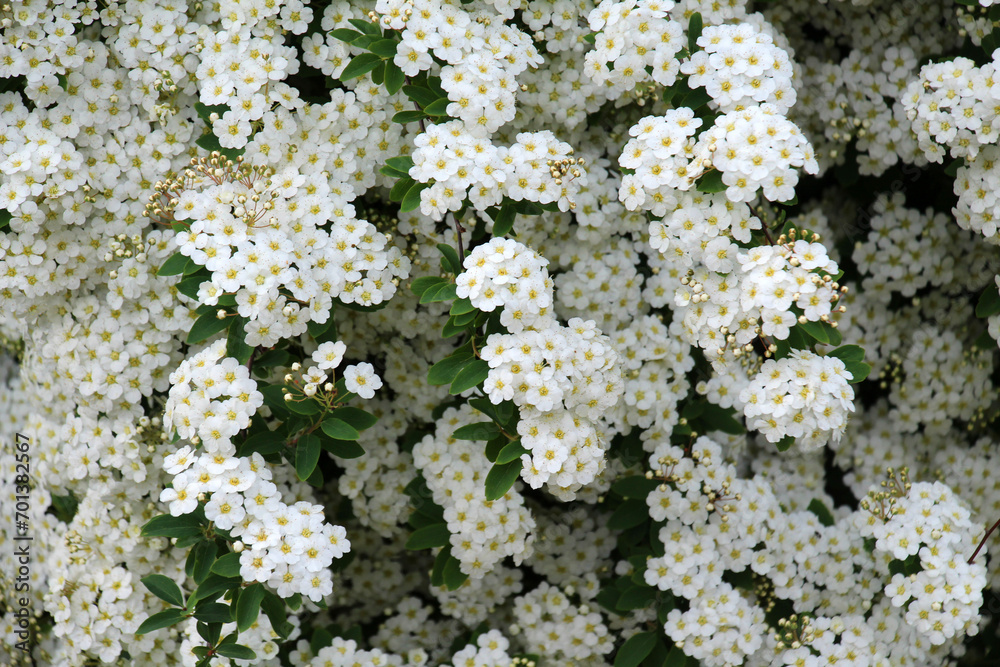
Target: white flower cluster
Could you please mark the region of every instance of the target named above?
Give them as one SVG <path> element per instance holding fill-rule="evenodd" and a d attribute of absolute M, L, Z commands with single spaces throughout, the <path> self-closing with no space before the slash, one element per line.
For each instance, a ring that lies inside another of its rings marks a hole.
<path fill-rule="evenodd" d="M 958 224 L 962 229 L 975 231 L 983 235 L 989 243 L 1000 246 L 1000 236 L 997 231 L 1000 224 L 1000 198 L 996 195 L 1000 185 L 1000 147 L 990 145 L 985 147 L 973 158 L 967 159 L 963 165 L 958 169 L 954 183 L 954 191 L 959 199 L 952 211 Z"/>
<path fill-rule="evenodd" d="M 745 250 L 737 243 L 750 240 L 750 230 L 760 228 L 760 223 L 744 204 L 728 202 L 722 195 L 685 194 L 680 197 L 677 208 L 662 221 L 650 223 L 650 246 L 660 251 L 681 277 L 664 284 L 673 288 L 675 309 L 688 340 L 717 357 L 728 348 L 739 354 L 760 334 L 778 340 L 785 340 L 797 322 L 816 322 L 828 319 L 840 297 L 839 285 L 830 277 L 839 274 L 839 268 L 816 237 L 796 234 L 777 244 L 756 246 Z"/>
<path fill-rule="evenodd" d="M 750 202 L 756 198 L 758 190 L 762 190 L 764 197 L 771 201 L 781 202 L 793 199 L 799 173 L 792 167 L 798 167 L 810 174 L 818 174 L 819 168 L 810 143 L 795 124 L 783 115 L 781 107 L 766 103 L 759 106 L 753 106 L 727 113 L 716 120 L 714 126 L 699 137 L 699 143 L 707 146 L 710 165 L 722 172 L 722 182 L 727 186 L 726 195 L 733 202 Z"/>
<path fill-rule="evenodd" d="M 921 149 L 929 161 L 942 162 L 946 146 L 953 157 L 975 158 L 982 147 L 996 143 L 1000 135 L 1000 98 L 994 80 L 998 76 L 996 54 L 993 60 L 978 68 L 971 59 L 963 57 L 944 62 L 933 62 L 921 67 L 918 79 L 911 80 L 901 100 Z"/>
<path fill-rule="evenodd" d="M 689 608 L 683 612 L 674 608 L 668 613 L 664 629 L 668 636 L 676 643 L 683 646 L 685 653 L 711 667 L 738 664 L 754 653 L 761 646 L 766 627 L 764 623 L 764 611 L 757 605 L 750 602 L 738 590 L 726 583 L 720 583 L 709 592 L 693 599 Z"/>
<path fill-rule="evenodd" d="M 490 133 L 513 119 L 516 111 L 514 99 L 519 88 L 515 78 L 531 66 L 537 66 L 543 62 L 530 37 L 511 24 L 488 20 L 483 14 L 466 11 L 463 6 L 444 3 L 436 0 L 378 0 L 375 11 L 384 16 L 383 24 L 401 31 L 402 40 L 392 61 L 407 75 L 412 77 L 433 67 L 437 58 L 446 63 L 440 70 L 441 84 L 451 101 L 447 108 L 448 114 L 463 121 L 470 127 L 479 127 Z"/>
<path fill-rule="evenodd" d="M 542 330 L 525 330 L 518 334 L 491 334 L 480 356 L 491 366 L 484 388 L 493 404 L 510 399 L 522 410 L 518 430 L 523 446 L 532 453 L 521 456 L 525 466 L 521 476 L 535 489 L 548 482 L 551 491 L 569 495 L 593 480 L 604 468 L 605 439 L 596 427 L 604 412 L 616 404 L 622 392 L 622 384 L 615 349 L 592 322 L 574 318 L 564 327 L 556 324 Z"/>
<path fill-rule="evenodd" d="M 475 624 L 487 621 L 512 596 L 523 592 L 523 571 L 500 562 L 480 578 L 469 578 L 454 591 L 449 591 L 446 585 L 431 587 L 430 592 L 437 601 L 442 614 L 469 624 Z M 533 550 L 539 541 L 533 541 Z"/>
<path fill-rule="evenodd" d="M 196 76 L 199 81 L 198 91 L 201 102 L 207 105 L 228 105 L 228 109 L 220 115 L 213 116 L 212 128 L 221 146 L 228 148 L 244 148 L 252 136 L 251 123 L 260 120 L 272 104 L 286 102 L 291 89 L 282 80 L 298 71 L 299 62 L 295 49 L 263 35 L 250 35 L 248 28 L 259 22 L 266 23 L 281 10 L 284 15 L 297 14 L 301 20 L 285 29 L 295 34 L 304 33 L 313 11 L 297 0 L 287 3 L 259 6 L 250 11 L 239 2 L 224 0 L 220 5 L 220 13 L 230 19 L 231 24 L 218 32 L 202 29 Z"/>
<path fill-rule="evenodd" d="M 376 648 L 370 650 L 360 649 L 356 640 L 335 637 L 330 645 L 320 649 L 310 660 L 298 663 L 299 667 L 353 667 L 357 665 L 385 667 L 400 667 L 404 664 L 419 665 L 427 663 L 426 651 L 414 651 L 412 655 L 406 656 L 395 655 Z"/>
<path fill-rule="evenodd" d="M 544 582 L 532 591 L 514 599 L 514 612 L 518 628 L 530 653 L 538 654 L 549 664 L 561 667 L 583 664 L 589 659 L 597 658 L 612 651 L 613 641 L 601 613 L 592 609 L 586 604 L 578 606 L 571 603 L 567 595 L 559 588 Z"/>
<path fill-rule="evenodd" d="M 516 565 L 531 554 L 534 522 L 524 504 L 524 498 L 512 487 L 500 500 L 488 501 L 485 494 L 485 480 L 491 466 L 481 446 L 471 442 L 454 439 L 451 435 L 458 427 L 476 422 L 476 411 L 464 403 L 460 408 L 448 408 L 438 421 L 435 434 L 426 436 L 413 447 L 414 464 L 421 473 L 432 494 L 433 501 L 444 509 L 453 556 L 460 560 L 461 571 L 474 578 L 481 578 L 507 556 L 512 556 Z"/>
<path fill-rule="evenodd" d="M 513 199 L 547 204 L 556 203 L 563 212 L 573 207 L 574 194 L 587 183 L 586 172 L 576 159 L 571 157 L 573 150 L 570 145 L 557 139 L 551 131 L 517 133 L 515 143 L 509 147 L 495 145 L 481 132 L 459 120 L 431 125 L 414 139 L 413 165 L 408 172 L 411 177 L 420 182 L 433 184 L 421 192 L 421 213 L 440 221 L 448 211 L 459 211 L 466 196 L 476 209 L 482 211 L 501 202 L 505 195 Z"/>
<path fill-rule="evenodd" d="M 645 118 L 628 131 L 632 139 L 627 143 L 619 160 L 620 165 L 636 173 L 624 175 L 618 197 L 629 210 L 646 209 L 657 215 L 664 215 L 673 204 L 673 190 L 691 190 L 699 178 L 714 170 L 720 171 L 727 198 L 733 202 L 752 202 L 762 188 L 765 199 L 773 201 L 791 200 L 798 180 L 797 166 L 814 175 L 819 169 L 810 144 L 794 123 L 783 116 L 780 108 L 769 103 L 729 112 L 718 117 L 713 126 L 695 137 L 695 133 L 703 121 L 685 107 L 668 111 L 662 116 Z"/>
<path fill-rule="evenodd" d="M 354 218 L 352 205 L 339 210 L 327 179 L 317 175 L 304 175 L 291 170 L 279 173 L 230 167 L 206 174 L 171 200 L 175 220 L 190 221 L 188 229 L 178 233 L 175 240 L 181 252 L 213 273 L 199 288 L 199 302 L 214 306 L 223 294 L 235 293 L 238 314 L 248 319 L 245 327 L 248 346 L 272 346 L 282 338 L 303 334 L 309 321 L 326 322 L 334 298 L 363 305 L 379 304 L 395 292 L 394 278 L 408 276 L 409 262 L 371 223 Z M 331 218 L 336 219 L 330 232 L 321 227 Z M 193 180 L 200 174 L 191 168 L 185 176 Z M 279 293 L 285 288 L 292 298 Z"/>
<path fill-rule="evenodd" d="M 681 65 L 680 72 L 689 75 L 688 86 L 692 88 L 703 87 L 724 113 L 759 104 L 768 103 L 784 114 L 795 104 L 796 94 L 792 84 L 792 64 L 787 52 L 773 43 L 772 37 L 749 23 L 735 25 L 706 26 L 697 41 L 700 49 Z"/>
<path fill-rule="evenodd" d="M 205 448 L 201 455 L 187 445 L 165 457 L 163 469 L 173 476 L 172 485 L 159 495 L 174 517 L 189 513 L 205 502 L 205 517 L 247 544 L 240 557 L 242 577 L 247 581 L 267 582 L 283 598 L 299 592 L 317 602 L 333 591 L 329 564 L 351 549 L 344 527 L 324 523 L 323 507 L 304 502 L 286 506 L 264 459 L 255 452 L 251 458 L 237 457 L 231 438 L 250 424 L 250 418 L 264 402 L 246 367 L 225 355 L 226 342 L 221 340 L 183 362 L 170 378 L 173 383 L 164 414 L 165 427 Z"/>
<path fill-rule="evenodd" d="M 29 111 L 16 92 L 2 92 L 0 96 L 0 113 L 5 119 L 0 131 L 0 208 L 14 213 L 26 202 L 43 194 L 47 197 L 57 198 L 67 191 L 76 190 L 83 182 L 83 172 L 80 171 L 84 158 L 64 135 L 57 133 L 58 126 Z"/>
<path fill-rule="evenodd" d="M 656 316 L 648 315 L 643 317 L 635 317 L 628 325 L 611 336 L 613 345 L 617 351 L 624 384 L 621 398 L 607 417 L 620 432 L 626 432 L 633 426 L 668 431 L 676 425 L 680 417 L 676 408 L 681 399 L 686 396 L 690 388 L 687 374 L 695 365 L 690 346 L 685 341 L 678 322 L 671 323 L 669 329 Z"/>
<path fill-rule="evenodd" d="M 515 334 L 522 332 L 526 328 L 547 328 L 553 325 L 554 319 L 551 315 L 553 284 L 546 269 L 548 261 L 526 246 L 512 239 L 493 238 L 489 242 L 479 245 L 466 256 L 463 266 L 464 271 L 456 277 L 456 293 L 459 298 L 468 298 L 474 307 L 485 312 L 493 312 L 498 306 L 502 308 L 500 321 L 507 330 Z"/>
<path fill-rule="evenodd" d="M 169 377 L 171 385 L 164 413 L 164 429 L 169 433 L 176 429 L 178 436 L 203 446 L 208 453 L 228 458 L 236 454 L 231 438 L 250 425 L 250 419 L 263 404 L 263 396 L 257 389 L 257 383 L 250 377 L 249 370 L 235 359 L 226 356 L 226 340 L 219 340 L 183 361 Z"/>
<path fill-rule="evenodd" d="M 584 60 L 586 71 L 593 82 L 607 88 L 606 95 L 617 97 L 650 80 L 664 87 L 672 86 L 676 80 L 680 65 L 677 55 L 685 45 L 683 28 L 680 23 L 668 18 L 668 12 L 674 5 L 673 0 L 626 0 L 622 2 L 603 0 L 589 15 L 588 23 L 592 31 L 596 31 L 595 49 L 588 52 Z"/>
<path fill-rule="evenodd" d="M 983 557 L 970 564 L 965 553 L 970 547 L 978 542 L 982 533 L 981 526 L 973 523 L 968 508 L 946 485 L 939 482 L 901 482 L 894 477 L 890 495 L 874 486 L 862 505 L 869 510 L 869 515 L 859 514 L 855 524 L 863 536 L 874 538 L 876 550 L 889 554 L 897 561 L 918 558 L 920 570 L 912 574 L 895 573 L 885 587 L 885 594 L 896 608 L 905 608 L 905 621 L 937 645 L 959 634 L 977 634 L 980 617 L 979 610 L 983 603 L 982 591 L 986 584 L 986 568 Z"/>
<path fill-rule="evenodd" d="M 848 414 L 854 410 L 854 393 L 843 361 L 833 356 L 820 356 L 806 350 L 795 350 L 788 357 L 778 360 L 768 359 L 739 396 L 749 425 L 760 432 L 771 442 L 777 442 L 787 436 L 794 437 L 800 446 L 807 449 L 822 448 L 829 440 L 838 441 L 845 431 Z"/>
<path fill-rule="evenodd" d="M 904 206 L 905 198 L 900 192 L 890 196 L 881 194 L 872 205 L 871 230 L 866 238 L 854 248 L 852 259 L 862 273 L 867 274 L 862 282 L 865 297 L 883 303 L 889 303 L 895 292 L 910 299 L 929 285 L 946 286 L 963 273 L 956 270 L 955 258 L 947 248 L 967 245 L 946 215 L 929 208 L 921 211 Z"/>
<path fill-rule="evenodd" d="M 490 630 L 476 637 L 476 643 L 468 645 L 454 654 L 452 661 L 453 667 L 507 667 L 511 664 L 511 657 L 506 653 L 510 645 L 509 640 L 496 630 Z"/>

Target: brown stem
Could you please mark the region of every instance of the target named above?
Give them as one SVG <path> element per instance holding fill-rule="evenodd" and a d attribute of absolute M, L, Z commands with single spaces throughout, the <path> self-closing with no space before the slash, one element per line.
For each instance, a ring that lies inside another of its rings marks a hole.
<path fill-rule="evenodd" d="M 989 529 L 984 536 L 974 552 L 967 563 L 971 565 L 978 554 L 983 547 L 990 536 L 1000 525 L 1000 519 L 998 519 Z"/>

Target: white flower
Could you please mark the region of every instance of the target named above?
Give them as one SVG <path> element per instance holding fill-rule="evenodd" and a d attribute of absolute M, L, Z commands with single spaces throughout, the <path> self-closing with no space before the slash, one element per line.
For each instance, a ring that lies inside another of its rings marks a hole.
<path fill-rule="evenodd" d="M 382 387 L 382 381 L 375 372 L 373 366 L 365 361 L 359 364 L 348 366 L 344 371 L 345 386 L 350 391 L 357 394 L 361 397 L 367 399 L 373 398 L 376 390 Z"/>

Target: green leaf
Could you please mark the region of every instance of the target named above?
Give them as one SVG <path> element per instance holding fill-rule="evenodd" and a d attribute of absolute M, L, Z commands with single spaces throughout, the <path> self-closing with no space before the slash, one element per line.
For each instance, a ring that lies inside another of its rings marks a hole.
<path fill-rule="evenodd" d="M 430 116 L 440 117 L 448 115 L 446 110 L 451 101 L 446 98 L 441 98 L 436 100 L 422 109 L 424 113 Z"/>
<path fill-rule="evenodd" d="M 831 338 L 828 332 L 833 329 L 827 324 L 820 321 L 808 321 L 804 323 L 799 322 L 796 326 L 802 330 L 803 332 L 822 344 L 830 345 Z"/>
<path fill-rule="evenodd" d="M 641 632 L 634 635 L 627 640 L 618 651 L 615 657 L 614 663 L 614 667 L 635 667 L 641 663 L 644 658 L 649 655 L 656 643 L 657 639 L 657 633 L 653 632 Z"/>
<path fill-rule="evenodd" d="M 818 499 L 814 498 L 810 502 L 807 508 L 809 511 L 816 515 L 822 525 L 828 527 L 834 525 L 835 521 L 834 517 L 830 511 L 823 502 Z"/>
<path fill-rule="evenodd" d="M 350 43 L 363 36 L 362 33 L 346 28 L 338 28 L 340 29 L 335 29 L 329 32 L 330 35 L 339 40 L 348 43 Z"/>
<path fill-rule="evenodd" d="M 519 459 L 503 464 L 494 464 L 487 475 L 485 482 L 485 496 L 488 501 L 496 500 L 503 497 L 511 488 L 518 478 L 523 467 L 522 463 Z"/>
<path fill-rule="evenodd" d="M 338 440 L 356 440 L 360 437 L 360 433 L 352 426 L 344 420 L 334 417 L 329 417 L 323 421 L 321 427 L 324 433 L 331 438 Z"/>
<path fill-rule="evenodd" d="M 355 441 L 325 438 L 322 443 L 322 448 L 335 456 L 346 459 L 355 458 L 362 456 L 366 453 L 364 448 Z"/>
<path fill-rule="evenodd" d="M 212 602 L 201 606 L 197 609 L 194 615 L 195 619 L 204 623 L 227 623 L 232 622 L 232 609 L 229 605 L 215 602 Z"/>
<path fill-rule="evenodd" d="M 251 627 L 258 617 L 265 592 L 264 586 L 259 583 L 255 583 L 241 591 L 237 604 L 236 611 L 236 616 L 237 626 L 240 632 L 245 631 Z"/>
<path fill-rule="evenodd" d="M 508 204 L 504 204 L 495 218 L 492 233 L 493 237 L 497 238 L 505 236 L 511 232 L 516 218 L 516 212 L 513 206 Z"/>
<path fill-rule="evenodd" d="M 522 444 L 519 438 L 505 445 L 499 452 L 494 463 L 502 465 L 516 461 L 520 461 L 522 455 L 531 453 Z"/>
<path fill-rule="evenodd" d="M 422 296 L 425 291 L 432 286 L 442 284 L 447 282 L 444 278 L 437 276 L 422 276 L 413 280 L 410 287 L 411 291 L 418 296 Z"/>
<path fill-rule="evenodd" d="M 257 657 L 255 652 L 247 646 L 231 643 L 225 643 L 217 646 L 215 650 L 218 655 L 224 657 L 241 660 L 253 660 Z"/>
<path fill-rule="evenodd" d="M 794 437 L 790 436 L 785 436 L 775 444 L 779 452 L 784 452 L 791 448 L 795 441 Z"/>
<path fill-rule="evenodd" d="M 837 348 L 827 354 L 840 359 L 846 364 L 862 362 L 865 357 L 865 353 L 864 349 L 857 345 L 846 345 Z"/>
<path fill-rule="evenodd" d="M 287 638 L 293 629 L 291 625 L 287 620 L 286 607 L 285 602 L 275 594 L 267 590 L 262 603 L 262 609 L 269 620 L 274 630 L 282 637 Z"/>
<path fill-rule="evenodd" d="M 979 299 L 976 308 L 975 313 L 978 318 L 987 318 L 1000 313 L 1000 294 L 995 284 L 991 282 L 984 290 Z"/>
<path fill-rule="evenodd" d="M 475 359 L 463 367 L 458 373 L 453 380 L 449 389 L 449 393 L 453 395 L 460 394 L 469 389 L 477 386 L 486 380 L 490 369 L 488 363 L 479 359 Z"/>
<path fill-rule="evenodd" d="M 435 558 L 431 574 L 431 586 L 442 586 L 445 584 L 443 575 L 445 566 L 452 556 L 450 546 L 446 546 L 439 551 Z"/>
<path fill-rule="evenodd" d="M 596 41 L 596 37 L 599 32 L 591 32 L 583 36 L 584 41 L 590 44 L 594 44 Z"/>
<path fill-rule="evenodd" d="M 354 57 L 339 76 L 340 81 L 347 81 L 364 75 L 377 67 L 383 61 L 380 57 L 373 53 L 363 53 Z"/>
<path fill-rule="evenodd" d="M 402 88 L 404 94 L 421 108 L 429 105 L 436 101 L 441 95 L 425 87 L 413 85 L 407 85 Z"/>
<path fill-rule="evenodd" d="M 406 550 L 420 550 L 446 546 L 449 542 L 450 535 L 446 523 L 438 523 L 415 530 L 408 539 L 405 545 Z"/>
<path fill-rule="evenodd" d="M 285 407 L 290 411 L 296 414 L 307 416 L 318 414 L 322 409 L 318 402 L 313 398 L 303 397 L 299 394 L 292 394 L 297 400 L 284 401 Z"/>
<path fill-rule="evenodd" d="M 863 362 L 853 362 L 849 364 L 845 364 L 847 372 L 848 372 L 853 376 L 849 382 L 852 384 L 858 383 L 866 379 L 869 375 L 872 369 L 872 366 Z"/>
<path fill-rule="evenodd" d="M 245 343 L 245 332 L 244 328 L 246 319 L 236 314 L 234 317 L 229 318 L 229 324 L 227 336 L 226 352 L 226 356 L 237 359 L 241 365 L 245 365 L 249 360 L 254 348 Z"/>
<path fill-rule="evenodd" d="M 179 586 L 171 579 L 163 575 L 157 574 L 151 574 L 140 580 L 147 589 L 159 598 L 174 606 L 180 607 L 184 607 L 184 596 Z"/>
<path fill-rule="evenodd" d="M 385 83 L 388 94 L 393 95 L 397 93 L 403 85 L 405 81 L 405 75 L 398 65 L 391 60 L 387 60 L 385 66 Z"/>
<path fill-rule="evenodd" d="M 437 247 L 444 257 L 445 260 L 453 273 L 457 275 L 463 272 L 463 266 L 460 264 L 458 255 L 456 251 L 452 246 L 440 242 Z"/>
<path fill-rule="evenodd" d="M 450 556 L 444 564 L 442 575 L 445 586 L 451 591 L 456 590 L 468 579 L 468 575 L 462 572 L 460 568 L 460 562 L 455 556 Z"/>
<path fill-rule="evenodd" d="M 697 664 L 696 661 L 692 663 L 679 647 L 672 646 L 663 664 L 663 667 L 684 667 L 689 664 Z"/>
<path fill-rule="evenodd" d="M 234 552 L 230 552 L 217 559 L 211 566 L 211 572 L 218 574 L 224 577 L 240 577 L 240 554 Z"/>
<path fill-rule="evenodd" d="M 655 479 L 648 479 L 643 476 L 633 475 L 617 479 L 611 486 L 611 490 L 624 498 L 634 498 L 645 499 L 662 481 Z"/>
<path fill-rule="evenodd" d="M 706 403 L 699 418 L 705 429 L 710 430 L 718 430 L 733 435 L 741 435 L 747 432 L 744 426 L 735 416 L 736 412 L 733 408 L 724 408 L 710 403 Z"/>
<path fill-rule="evenodd" d="M 136 635 L 141 635 L 176 624 L 185 618 L 182 610 L 176 608 L 172 608 L 152 615 L 143 622 L 136 631 Z"/>
<path fill-rule="evenodd" d="M 456 299 L 452 304 L 449 313 L 451 315 L 462 315 L 475 312 L 476 309 L 468 298 L 462 298 L 460 299 Z"/>
<path fill-rule="evenodd" d="M 630 498 L 622 502 L 609 518 L 607 524 L 610 529 L 623 530 L 637 526 L 646 521 L 649 517 L 649 509 L 644 499 Z"/>
<path fill-rule="evenodd" d="M 297 443 L 295 455 L 295 462 L 296 474 L 299 479 L 304 481 L 310 477 L 318 464 L 320 452 L 322 448 L 319 437 L 314 434 L 310 433 L 301 437 Z"/>
<path fill-rule="evenodd" d="M 452 435 L 453 438 L 460 440 L 470 440 L 474 441 L 481 440 L 486 441 L 498 436 L 500 432 L 499 428 L 491 421 L 489 422 L 480 422 L 463 426 L 457 429 Z"/>
<path fill-rule="evenodd" d="M 209 574 L 215 562 L 217 553 L 217 548 L 216 543 L 212 540 L 206 540 L 196 545 L 193 550 L 194 558 L 193 578 L 197 584 L 202 583 Z"/>
<path fill-rule="evenodd" d="M 696 181 L 697 191 L 705 193 L 715 193 L 724 192 L 727 188 L 722 179 L 722 173 L 718 170 L 712 170 L 701 177 Z"/>
<path fill-rule="evenodd" d="M 347 423 L 358 431 L 363 431 L 373 426 L 378 422 L 378 418 L 374 415 L 364 410 L 353 407 L 343 407 L 335 409 L 331 412 L 331 416 Z"/>
<path fill-rule="evenodd" d="M 689 54 L 694 54 L 697 49 L 698 51 L 697 39 L 701 36 L 703 29 L 703 18 L 699 12 L 694 12 L 689 19 L 688 34 L 688 48 Z"/>
<path fill-rule="evenodd" d="M 643 573 L 645 568 L 640 569 L 636 568 L 633 577 L 634 582 L 636 576 L 643 581 L 642 585 L 634 586 L 625 590 L 620 597 L 617 603 L 616 607 L 618 611 L 629 611 L 649 606 L 656 599 L 656 589 L 644 584 Z"/>
<path fill-rule="evenodd" d="M 202 533 L 200 521 L 196 516 L 189 514 L 178 517 L 165 514 L 154 517 L 144 525 L 140 534 L 145 537 L 164 537 L 179 538 L 196 536 Z"/>
<path fill-rule="evenodd" d="M 462 369 L 473 361 L 474 356 L 471 350 L 471 346 L 466 345 L 459 348 L 456 352 L 436 363 L 429 369 L 427 379 L 429 385 L 437 386 L 451 384 Z"/>
<path fill-rule="evenodd" d="M 474 398 L 469 400 L 469 405 L 491 418 L 495 422 L 504 427 L 510 426 L 514 415 L 514 408 L 513 403 L 509 401 L 505 401 L 497 405 L 492 404 L 487 398 Z"/>
<path fill-rule="evenodd" d="M 219 319 L 214 308 L 211 312 L 206 313 L 198 318 L 194 323 L 187 337 L 186 342 L 190 345 L 199 343 L 226 329 L 231 323 L 229 317 Z"/>
<path fill-rule="evenodd" d="M 403 124 L 420 121 L 428 116 L 420 110 L 404 110 L 393 115 L 392 120 L 394 123 Z"/>
<path fill-rule="evenodd" d="M 381 37 L 382 33 L 379 23 L 368 20 L 360 19 L 349 19 L 348 22 L 366 35 L 376 36 Z"/>
<path fill-rule="evenodd" d="M 186 266 L 191 259 L 179 252 L 175 252 L 159 268 L 156 275 L 162 277 L 178 275 L 183 273 Z"/>
<path fill-rule="evenodd" d="M 266 429 L 249 437 L 243 444 L 240 449 L 239 456 L 248 456 L 255 452 L 265 455 L 275 454 L 285 449 L 286 436 L 282 433 L 269 431 Z"/>
<path fill-rule="evenodd" d="M 398 43 L 395 39 L 380 39 L 369 46 L 368 50 L 382 58 L 392 58 L 396 55 Z"/>
<path fill-rule="evenodd" d="M 422 304 L 427 303 L 449 301 L 454 300 L 457 295 L 456 293 L 457 287 L 455 283 L 447 282 L 436 288 L 430 288 L 421 296 L 420 303 Z"/>
<path fill-rule="evenodd" d="M 412 157 L 407 155 L 402 155 L 386 159 L 386 165 L 405 173 L 409 171 L 414 165 Z"/>
<path fill-rule="evenodd" d="M 417 209 L 420 205 L 420 195 L 423 190 L 430 186 L 426 183 L 416 182 L 407 192 L 402 201 L 400 207 L 400 212 L 407 212 Z"/>

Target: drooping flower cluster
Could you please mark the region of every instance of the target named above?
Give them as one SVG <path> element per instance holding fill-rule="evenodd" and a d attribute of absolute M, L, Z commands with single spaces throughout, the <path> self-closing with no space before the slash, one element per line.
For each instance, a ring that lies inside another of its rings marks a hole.
<path fill-rule="evenodd" d="M 902 102 L 922 151 L 929 161 L 942 162 L 946 146 L 953 157 L 975 158 L 983 146 L 994 144 L 1000 136 L 1000 98 L 993 80 L 997 76 L 996 59 L 978 68 L 971 59 L 960 57 L 953 60 L 923 65 L 918 77 L 910 82 L 903 97 Z"/>
<path fill-rule="evenodd" d="M 366 305 L 378 304 L 395 292 L 394 278 L 407 276 L 409 263 L 395 246 L 388 246 L 387 237 L 366 221 L 355 219 L 353 207 L 345 202 L 340 209 L 327 180 L 318 175 L 303 175 L 291 169 L 281 173 L 226 163 L 229 166 L 188 170 L 169 201 L 175 221 L 190 221 L 188 229 L 176 235 L 178 250 L 211 272 L 211 279 L 201 283 L 198 296 L 201 303 L 214 306 L 223 294 L 234 294 L 239 314 L 246 318 L 247 344 L 273 346 L 279 339 L 303 333 L 310 321 L 325 323 L 334 299 Z M 332 217 L 335 221 L 329 232 L 323 227 Z M 291 299 L 280 292 L 287 289 Z"/>
<path fill-rule="evenodd" d="M 933 644 L 938 645 L 960 633 L 976 634 L 980 608 L 983 602 L 982 591 L 986 583 L 986 568 L 983 561 L 968 563 L 965 551 L 979 540 L 983 528 L 972 523 L 969 510 L 949 487 L 939 482 L 909 482 L 905 470 L 898 479 L 890 467 L 891 480 L 887 491 L 874 486 L 861 504 L 869 514 L 859 514 L 855 524 L 863 536 L 875 539 L 875 550 L 891 555 L 897 562 L 916 560 L 919 564 L 917 572 L 895 573 L 885 587 L 885 594 L 896 608 L 905 608 L 905 622 L 914 627 Z"/>
<path fill-rule="evenodd" d="M 595 49 L 586 54 L 584 64 L 591 80 L 607 89 L 609 95 L 619 96 L 648 81 L 667 87 L 672 86 L 676 80 L 680 65 L 677 55 L 685 45 L 682 24 L 668 18 L 668 12 L 674 5 L 673 0 L 628 0 L 621 2 L 603 1 L 588 14 L 588 25 L 596 32 Z"/>
<path fill-rule="evenodd" d="M 169 432 L 175 429 L 179 437 L 201 445 L 210 454 L 218 454 L 226 458 L 235 455 L 236 449 L 231 440 L 239 431 L 248 427 L 252 416 L 263 403 L 263 396 L 257 389 L 257 383 L 249 376 L 249 370 L 235 359 L 225 355 L 227 341 L 219 340 L 185 361 L 170 376 L 171 387 L 164 414 L 164 427 Z"/>
<path fill-rule="evenodd" d="M 700 49 L 681 65 L 680 72 L 689 75 L 688 84 L 691 88 L 703 87 L 723 112 L 728 113 L 746 107 L 767 103 L 784 114 L 795 104 L 796 96 L 792 83 L 792 63 L 786 51 L 773 43 L 772 37 L 747 22 L 736 25 L 707 26 L 697 41 Z"/>
<path fill-rule="evenodd" d="M 796 350 L 787 358 L 765 361 L 758 373 L 740 395 L 744 413 L 750 426 L 761 433 L 771 442 L 777 442 L 787 436 L 793 437 L 804 448 L 811 449 L 820 448 L 830 440 L 837 441 L 844 434 L 848 413 L 853 411 L 854 392 L 849 383 L 850 376 L 842 360 L 829 356 L 820 356 L 806 350 Z"/>
<path fill-rule="evenodd" d="M 546 268 L 548 261 L 529 248 L 512 239 L 494 238 L 487 243 L 477 246 L 465 259 L 464 270 L 456 279 L 456 290 L 458 298 L 468 298 L 474 307 L 485 312 L 491 312 L 501 306 L 501 323 L 512 333 L 520 333 L 526 327 L 546 328 L 552 325 L 553 319 L 550 313 L 553 285 Z"/>
<path fill-rule="evenodd" d="M 186 445 L 166 456 L 163 469 L 173 476 L 172 486 L 163 490 L 159 499 L 168 504 L 171 515 L 180 516 L 192 512 L 204 501 L 205 517 L 246 545 L 240 555 L 241 575 L 246 581 L 266 582 L 283 598 L 299 592 L 317 602 L 333 590 L 329 565 L 351 549 L 343 527 L 325 523 L 322 506 L 301 502 L 288 506 L 274 482 L 267 464 L 257 452 L 249 458 L 237 456 L 232 437 L 249 425 L 250 419 L 264 400 L 247 368 L 225 354 L 226 340 L 220 340 L 182 363 L 170 377 L 172 384 L 164 415 L 165 426 L 204 451 Z"/>
<path fill-rule="evenodd" d="M 579 161 L 572 157 L 573 149 L 569 144 L 558 140 L 550 130 L 519 133 L 511 147 L 496 146 L 483 134 L 459 120 L 432 125 L 414 139 L 413 163 L 408 175 L 421 183 L 434 183 L 421 192 L 421 213 L 440 221 L 447 212 L 461 209 L 466 196 L 476 209 L 482 211 L 501 202 L 505 195 L 513 199 L 547 204 L 556 203 L 563 212 L 572 209 L 575 192 L 587 183 L 586 172 Z"/>
<path fill-rule="evenodd" d="M 473 578 L 481 578 L 509 555 L 518 564 L 531 553 L 534 523 L 519 492 L 512 487 L 500 500 L 488 501 L 485 494 L 485 480 L 491 465 L 483 452 L 481 445 L 453 438 L 451 434 L 459 427 L 476 421 L 476 411 L 467 405 L 457 409 L 449 407 L 438 421 L 436 432 L 423 438 L 413 449 L 414 463 L 431 491 L 433 502 L 443 508 L 450 535 L 451 554 L 461 562 L 461 570 Z"/>
<path fill-rule="evenodd" d="M 769 103 L 729 112 L 718 117 L 713 126 L 695 137 L 703 121 L 685 107 L 668 111 L 662 117 L 647 117 L 628 131 L 634 138 L 627 143 L 619 161 L 620 166 L 636 171 L 623 177 L 618 197 L 629 210 L 645 209 L 663 216 L 673 203 L 673 190 L 690 191 L 699 179 L 714 170 L 720 171 L 727 198 L 733 202 L 752 202 L 762 188 L 764 197 L 772 201 L 786 201 L 793 197 L 798 178 L 796 168 L 802 168 L 808 173 L 817 173 L 819 168 L 808 141 L 794 123 L 782 116 L 780 108 Z"/>
<path fill-rule="evenodd" d="M 975 157 L 968 160 L 957 171 L 954 186 L 955 193 L 959 198 L 956 206 L 952 211 L 959 226 L 963 229 L 976 231 L 984 236 L 988 242 L 994 245 L 1000 245 L 1000 237 L 997 230 L 1000 225 L 1000 200 L 997 195 L 997 191 L 1000 186 L 1000 148 L 990 145 L 984 147 Z"/>
<path fill-rule="evenodd" d="M 513 600 L 518 627 L 530 652 L 543 656 L 547 663 L 564 667 L 577 665 L 611 652 L 613 647 L 608 629 L 599 613 L 590 609 L 589 605 L 574 605 L 566 594 L 558 588 L 543 581 L 536 589 Z"/>

